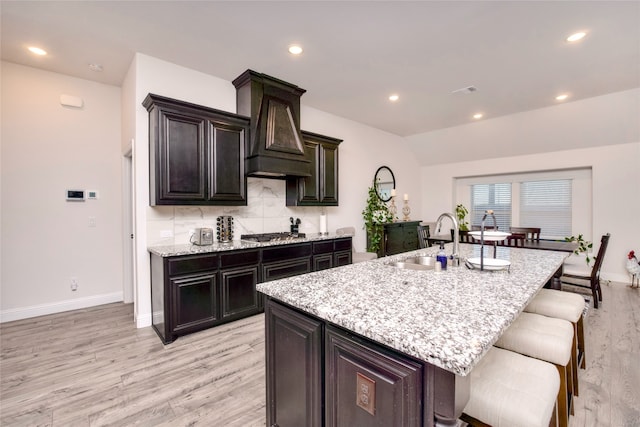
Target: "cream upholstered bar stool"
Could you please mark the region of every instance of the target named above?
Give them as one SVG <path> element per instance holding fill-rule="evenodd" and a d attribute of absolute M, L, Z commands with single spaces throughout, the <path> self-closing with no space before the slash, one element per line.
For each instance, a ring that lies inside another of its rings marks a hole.
<path fill-rule="evenodd" d="M 356 252 L 355 247 L 352 241 L 352 263 L 356 263 L 370 260 L 378 258 L 376 252 Z M 355 227 L 345 227 L 336 229 L 336 235 L 339 236 L 346 236 L 346 235 L 354 237 L 355 235 Z"/>
<path fill-rule="evenodd" d="M 470 372 L 470 392 L 469 399 L 463 411 L 461 419 L 474 426 L 515 427 L 544 427 L 557 425 L 557 409 L 555 404 L 560 385 L 558 370 L 549 363 L 493 346 Z"/>
<path fill-rule="evenodd" d="M 572 355 L 573 389 L 574 396 L 579 396 L 578 370 L 579 367 L 584 369 L 586 365 L 585 356 L 584 326 L 583 321 L 583 313 L 585 306 L 585 300 L 581 295 L 574 293 L 563 291 L 543 288 L 538 293 L 524 310 L 526 312 L 538 314 L 553 318 L 562 319 L 568 321 L 572 324 L 574 332 Z"/>
<path fill-rule="evenodd" d="M 571 323 L 565 320 L 553 318 L 536 314 L 523 312 L 514 321 L 495 344 L 494 346 L 551 363 L 557 368 L 560 378 L 560 388 L 557 395 L 556 404 L 558 412 L 559 427 L 568 427 L 569 419 L 569 413 L 573 411 L 572 405 L 573 389 L 572 353 L 574 332 Z"/>

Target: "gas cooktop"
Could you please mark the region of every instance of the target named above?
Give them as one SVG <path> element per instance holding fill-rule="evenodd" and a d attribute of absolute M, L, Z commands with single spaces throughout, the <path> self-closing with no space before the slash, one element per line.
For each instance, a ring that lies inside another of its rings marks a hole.
<path fill-rule="evenodd" d="M 250 234 L 241 235 L 241 240 L 255 242 L 269 242 L 286 241 L 293 240 L 306 237 L 304 233 L 278 232 L 274 233 Z"/>

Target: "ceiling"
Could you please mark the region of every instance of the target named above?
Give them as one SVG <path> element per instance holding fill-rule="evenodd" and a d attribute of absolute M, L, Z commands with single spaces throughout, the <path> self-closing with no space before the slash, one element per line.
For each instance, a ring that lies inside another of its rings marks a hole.
<path fill-rule="evenodd" d="M 105 83 L 120 86 L 136 51 L 231 81 L 248 68 L 282 79 L 306 89 L 302 104 L 404 136 L 470 123 L 475 112 L 482 112 L 486 119 L 554 105 L 558 93 L 570 93 L 567 102 L 640 87 L 640 1 L 604 1 L 339 1 L 232 1 L 0 1 L 2 60 Z M 588 34 L 580 43 L 569 44 L 565 37 L 582 29 Z M 291 43 L 301 43 L 305 51 L 296 58 L 286 51 Z M 36 57 L 25 49 L 34 44 L 48 51 L 47 57 Z M 451 92 L 472 85 L 478 90 L 469 94 Z M 90 71 L 89 63 L 101 64 L 103 72 Z M 387 97 L 395 92 L 400 99 L 393 104 Z"/>

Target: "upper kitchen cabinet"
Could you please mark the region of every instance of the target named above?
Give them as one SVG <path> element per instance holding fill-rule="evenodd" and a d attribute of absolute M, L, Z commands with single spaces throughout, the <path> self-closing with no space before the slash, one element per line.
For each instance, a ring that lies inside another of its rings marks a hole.
<path fill-rule="evenodd" d="M 245 142 L 249 132 L 249 119 L 238 115 L 152 94 L 149 94 L 143 103 L 149 114 L 150 156 L 150 205 L 246 205 Z"/>
<path fill-rule="evenodd" d="M 302 131 L 306 154 L 312 165 L 311 176 L 307 177 L 288 178 L 286 189 L 286 206 L 338 206 L 338 147 L 342 140 L 308 132 Z"/>

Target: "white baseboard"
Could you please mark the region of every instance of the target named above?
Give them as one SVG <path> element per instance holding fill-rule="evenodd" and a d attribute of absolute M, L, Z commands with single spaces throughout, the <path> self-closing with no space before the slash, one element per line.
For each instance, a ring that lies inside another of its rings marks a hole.
<path fill-rule="evenodd" d="M 152 316 L 149 312 L 148 314 L 138 315 L 136 318 L 136 327 L 139 328 L 149 327 L 152 326 Z"/>
<path fill-rule="evenodd" d="M 123 292 L 117 292 L 115 293 L 99 295 L 82 298 L 32 306 L 5 310 L 0 311 L 0 323 L 30 318 L 73 310 L 86 308 L 100 305 L 123 301 Z"/>

